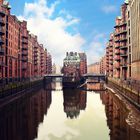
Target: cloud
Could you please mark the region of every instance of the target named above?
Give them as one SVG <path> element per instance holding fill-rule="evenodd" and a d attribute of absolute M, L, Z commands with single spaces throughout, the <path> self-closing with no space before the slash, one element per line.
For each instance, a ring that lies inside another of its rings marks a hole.
<path fill-rule="evenodd" d="M 89 41 L 88 41 L 84 38 L 82 36 L 78 31 L 77 26 L 80 22 L 80 18 L 75 17 L 69 13 L 69 12 L 64 9 L 62 9 L 56 13 L 56 8 L 60 3 L 62 1 L 58 0 L 56 1 L 49 6 L 48 5 L 48 1 L 46 0 L 36 0 L 35 2 L 31 3 L 25 3 L 24 10 L 24 14 L 17 17 L 21 20 L 23 20 L 21 19 L 27 20 L 28 24 L 27 25 L 30 32 L 38 36 L 38 39 L 40 44 L 44 44 L 44 47 L 51 53 L 55 63 L 59 65 L 62 65 L 63 60 L 67 51 L 74 51 L 81 52 L 85 51 L 86 52 L 89 64 L 99 61 L 102 56 L 104 53 L 105 35 L 97 32 L 91 35 L 94 37 Z"/>
<path fill-rule="evenodd" d="M 85 40 L 81 35 L 81 34 L 77 32 L 78 33 L 72 34 L 73 33 L 67 31 L 68 28 L 72 29 L 76 28 L 74 26 L 79 23 L 80 19 L 76 18 L 71 15 L 66 11 L 60 12 L 58 12 L 58 15 L 55 15 L 55 11 L 56 7 L 60 2 L 61 1 L 54 1 L 49 8 L 47 1 L 45 0 L 38 0 L 32 3 L 25 3 L 24 12 L 24 14 L 23 15 L 19 15 L 19 19 L 26 19 L 28 23 L 27 25 L 29 30 L 33 33 L 38 36 L 39 43 L 43 43 L 44 45 L 52 55 L 56 64 L 62 65 L 62 60 L 64 59 L 66 51 L 81 51 L 81 48 L 85 42 Z M 63 17 L 65 16 L 60 16 L 61 14 L 65 15 L 67 18 Z"/>
<path fill-rule="evenodd" d="M 105 50 L 104 52 L 105 46 L 105 44 L 107 40 L 106 37 L 106 35 L 102 33 L 95 33 L 95 34 L 92 40 L 89 44 L 89 49 L 87 50 L 88 58 L 88 64 L 93 64 L 91 63 L 99 62 L 101 58 L 101 57 L 105 55 Z"/>
<path fill-rule="evenodd" d="M 102 7 L 102 11 L 106 13 L 106 14 L 113 13 L 117 11 L 117 7 L 114 5 L 106 5 Z"/>

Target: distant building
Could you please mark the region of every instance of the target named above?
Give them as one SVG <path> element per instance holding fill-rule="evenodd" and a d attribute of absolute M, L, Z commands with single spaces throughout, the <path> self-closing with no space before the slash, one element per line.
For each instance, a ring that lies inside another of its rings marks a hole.
<path fill-rule="evenodd" d="M 100 63 L 100 74 L 106 74 L 106 56 L 105 56 L 101 58 Z"/>
<path fill-rule="evenodd" d="M 68 53 L 67 51 L 66 56 L 63 62 L 63 73 L 65 76 L 76 77 L 80 77 L 80 57 L 78 53 L 76 52 L 72 52 Z"/>
<path fill-rule="evenodd" d="M 52 74 L 56 74 L 56 67 L 55 63 L 53 63 L 52 68 Z"/>
<path fill-rule="evenodd" d="M 100 62 L 96 62 L 96 63 L 89 65 L 88 66 L 88 73 L 100 74 Z"/>
<path fill-rule="evenodd" d="M 67 51 L 66 56 L 65 60 L 64 58 L 63 67 L 63 71 L 64 75 L 78 76 L 78 77 L 83 75 L 83 74 L 87 73 L 87 58 L 85 53 L 70 52 L 69 54 Z"/>
<path fill-rule="evenodd" d="M 47 66 L 47 72 L 45 73 L 50 74 L 52 73 L 52 58 L 50 53 L 48 51 L 47 56 L 47 62 L 46 60 Z"/>
<path fill-rule="evenodd" d="M 114 49 L 113 44 L 114 46 L 114 34 L 112 33 L 111 32 L 109 42 L 107 43 L 106 52 L 106 71 L 107 73 L 106 74 L 111 77 L 113 77 L 113 60 L 114 62 L 113 58 L 114 54 L 113 53 Z"/>
<path fill-rule="evenodd" d="M 80 74 L 82 75 L 87 73 L 87 57 L 85 53 L 79 53 L 80 59 Z"/>

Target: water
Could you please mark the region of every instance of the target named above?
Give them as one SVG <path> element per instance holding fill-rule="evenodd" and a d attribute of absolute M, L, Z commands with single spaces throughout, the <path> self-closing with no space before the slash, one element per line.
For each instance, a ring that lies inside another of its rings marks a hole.
<path fill-rule="evenodd" d="M 22 98 L 17 100 L 6 106 L 0 109 L 0 140 L 139 140 L 140 138 L 139 127 L 135 127 L 135 123 L 138 125 L 140 122 L 132 122 L 133 126 L 129 124 L 130 120 L 128 118 L 131 106 L 127 105 L 127 102 L 122 102 L 120 98 L 111 93 L 104 91 L 100 92 L 96 92 L 81 90 L 61 90 L 61 86 L 60 83 L 52 84 L 53 88 L 58 90 L 48 90 L 51 89 L 47 87 L 39 90 Z M 137 116 L 138 115 L 136 111 L 133 109 Z M 97 85 L 89 86 L 90 88 Z"/>

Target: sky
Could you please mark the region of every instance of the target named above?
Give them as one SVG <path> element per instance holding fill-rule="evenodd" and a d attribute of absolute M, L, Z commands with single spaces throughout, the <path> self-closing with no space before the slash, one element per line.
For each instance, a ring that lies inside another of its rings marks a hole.
<path fill-rule="evenodd" d="M 98 62 L 105 53 L 105 47 L 110 33 L 114 30 L 115 20 L 116 16 L 120 16 L 120 7 L 122 3 L 123 5 L 124 0 L 65 0 L 22 0 L 17 1 L 13 0 L 9 0 L 10 4 L 12 8 L 11 13 L 17 16 L 21 20 L 25 20 L 29 23 L 27 24 L 29 32 L 38 36 L 39 43 L 44 45 L 45 48 L 52 54 L 53 62 L 59 65 L 62 65 L 66 52 L 75 51 L 80 52 L 84 52 L 87 54 L 88 64 L 92 64 L 93 63 Z"/>

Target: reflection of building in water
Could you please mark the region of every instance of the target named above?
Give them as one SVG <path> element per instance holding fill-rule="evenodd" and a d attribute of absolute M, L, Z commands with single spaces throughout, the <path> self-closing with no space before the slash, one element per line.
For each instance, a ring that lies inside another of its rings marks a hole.
<path fill-rule="evenodd" d="M 37 138 L 37 132 L 38 126 L 40 122 L 43 122 L 44 114 L 46 114 L 49 107 L 51 103 L 51 91 L 47 92 L 43 90 L 42 90 L 37 93 L 31 97 L 23 98 L 18 100 L 11 104 L 6 106 L 0 110 L 0 139 L 3 140 L 33 140 L 36 136 Z"/>
<path fill-rule="evenodd" d="M 101 96 L 102 101 L 105 106 L 105 108 L 107 119 L 107 123 L 110 130 L 110 140 L 139 140 L 140 136 L 140 133 L 139 133 L 135 130 L 130 127 L 126 122 L 126 121 L 128 114 L 128 110 L 124 104 L 118 97 L 111 93 L 103 92 L 105 93 L 100 94 Z"/>
<path fill-rule="evenodd" d="M 99 90 L 104 90 L 104 83 L 88 83 L 87 85 L 87 89 L 90 90 L 96 90 L 94 91 Z"/>
<path fill-rule="evenodd" d="M 70 89 L 68 90 L 64 90 L 63 96 L 64 100 L 64 105 L 63 103 L 64 107 L 64 111 L 67 115 L 67 117 L 73 119 L 73 118 L 77 118 L 79 116 L 80 112 L 80 110 L 85 110 L 86 106 L 87 95 L 86 91 L 76 90 L 77 89 L 73 90 L 75 89 L 71 90 Z"/>
<path fill-rule="evenodd" d="M 44 89 L 47 90 L 62 90 L 62 83 L 60 82 L 54 81 L 56 82 L 47 83 L 49 84 L 44 84 Z"/>
<path fill-rule="evenodd" d="M 52 89 L 56 89 L 56 82 L 53 82 L 51 83 Z"/>

